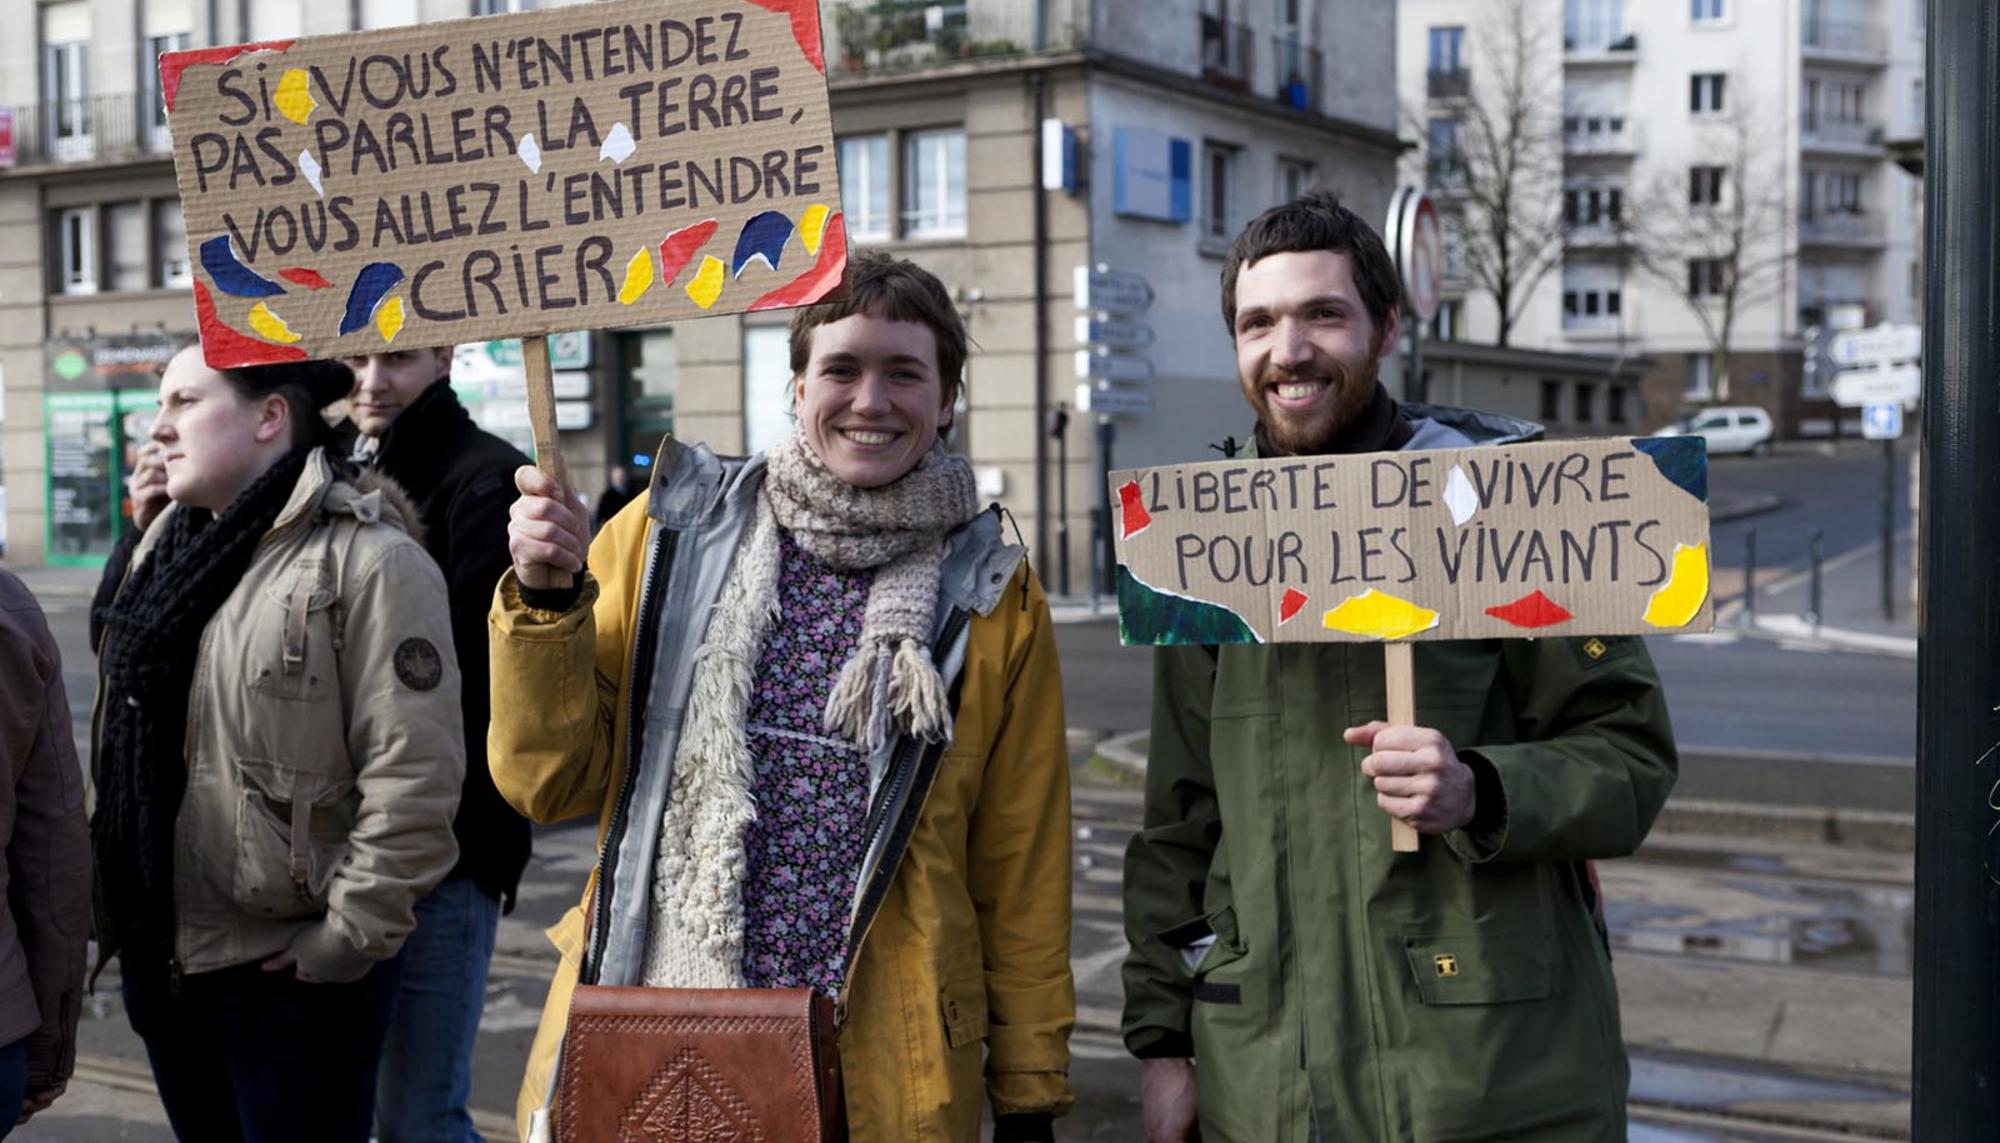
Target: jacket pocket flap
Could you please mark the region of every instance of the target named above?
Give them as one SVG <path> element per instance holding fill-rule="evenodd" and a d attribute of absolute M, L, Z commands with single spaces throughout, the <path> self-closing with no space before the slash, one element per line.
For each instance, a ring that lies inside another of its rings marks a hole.
<path fill-rule="evenodd" d="M 282 763 L 248 757 L 238 757 L 237 768 L 246 787 L 274 801 L 288 803 L 304 801 L 312 805 L 324 805 L 338 800 L 352 790 L 354 783 L 350 775 L 338 776 L 300 770 Z"/>
<path fill-rule="evenodd" d="M 1182 922 L 1157 934 L 1155 938 L 1178 955 L 1190 973 L 1204 972 L 1240 959 L 1245 951 L 1239 936 L 1233 908 L 1226 906 L 1211 913 Z"/>
<path fill-rule="evenodd" d="M 1491 1004 L 1546 999 L 1553 991 L 1552 949 L 1545 933 L 1524 931 L 1430 935 L 1406 935 L 1404 943 L 1410 968 L 1423 1003 L 1434 1006 Z"/>
<path fill-rule="evenodd" d="M 987 1034 L 989 1024 L 987 1008 L 983 995 L 983 983 L 978 981 L 946 983 L 940 990 L 940 1003 L 948 1047 L 953 1049 L 983 1041 Z"/>

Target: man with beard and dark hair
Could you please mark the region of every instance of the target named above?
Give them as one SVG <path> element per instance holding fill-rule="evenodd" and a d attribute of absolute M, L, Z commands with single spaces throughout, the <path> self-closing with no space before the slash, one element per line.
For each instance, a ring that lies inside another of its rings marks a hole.
<path fill-rule="evenodd" d="M 1418 726 L 1387 726 L 1382 649 L 1353 643 L 1163 647 L 1157 649 L 1144 824 L 1127 851 L 1124 898 L 1129 945 L 1123 1030 L 1128 1049 L 1144 1060 L 1144 1113 L 1150 1141 L 1530 1139 L 1568 1143 L 1623 1141 L 1628 1074 L 1607 947 L 1588 861 L 1631 853 L 1641 843 L 1673 784 L 1678 762 L 1660 683 L 1637 638 L 1547 639 L 1416 644 Z M 1501 444 L 1538 438 L 1540 427 L 1495 415 L 1399 405 L 1377 380 L 1399 328 L 1400 289 L 1379 235 L 1329 195 L 1314 193 L 1260 215 L 1236 240 L 1223 269 L 1222 295 L 1244 394 L 1257 416 L 1255 455 L 1321 455 Z M 1430 836 L 1417 854 L 1393 853 L 1387 814 Z"/>

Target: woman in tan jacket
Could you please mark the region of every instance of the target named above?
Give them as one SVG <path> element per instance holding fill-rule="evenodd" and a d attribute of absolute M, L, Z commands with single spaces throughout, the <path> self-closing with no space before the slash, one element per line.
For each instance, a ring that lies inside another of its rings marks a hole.
<path fill-rule="evenodd" d="M 118 955 L 129 1020 L 146 1045 L 168 1119 L 182 1140 L 360 1143 L 368 1138 L 377 1063 L 395 992 L 393 957 L 411 928 L 414 902 L 444 876 L 457 858 L 451 827 L 465 762 L 456 673 L 443 577 L 409 530 L 416 516 L 393 490 L 350 475 L 326 456 L 321 409 L 352 386 L 345 366 L 314 362 L 214 371 L 191 346 L 167 366 L 153 438 L 163 446 L 170 507 L 153 520 L 106 615 L 95 738 L 96 809 L 92 819 L 103 956 Z"/>

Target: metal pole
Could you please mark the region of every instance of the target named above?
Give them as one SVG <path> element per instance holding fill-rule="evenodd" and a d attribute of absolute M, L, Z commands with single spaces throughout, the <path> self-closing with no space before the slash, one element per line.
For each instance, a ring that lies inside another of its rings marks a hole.
<path fill-rule="evenodd" d="M 1069 414 L 1066 406 L 1058 404 L 1050 415 L 1051 436 L 1055 437 L 1057 452 L 1058 508 L 1057 523 L 1057 572 L 1060 596 L 1067 599 L 1071 592 L 1070 549 L 1068 491 L 1067 427 L 1069 422 Z"/>
<path fill-rule="evenodd" d="M 1409 327 L 1411 347 L 1410 366 L 1410 376 L 1405 388 L 1406 399 L 1417 404 L 1428 404 L 1428 386 L 1423 373 L 1422 358 L 1422 321 L 1415 313 L 1406 311 L 1405 319 Z"/>
<path fill-rule="evenodd" d="M 1930 0 L 1924 153 L 1924 501 L 1924 584 L 1916 676 L 1916 940 L 1912 1058 L 1912 1139 L 1983 1139 L 2000 1119 L 2000 910 L 2000 847 L 1994 846 L 1994 785 L 2000 776 L 2000 631 L 2000 524 L 1991 516 L 2000 496 L 2000 331 L 1991 318 L 2000 302 L 2000 218 L 1993 209 L 2000 187 L 2000 10 L 1989 0 Z"/>
<path fill-rule="evenodd" d="M 1033 131 L 1037 133 L 1031 142 L 1034 243 L 1033 266 L 1034 280 L 1034 399 L 1037 422 L 1047 415 L 1049 404 L 1049 347 L 1047 343 L 1049 320 L 1048 271 L 1049 249 L 1049 221 L 1048 192 L 1044 187 L 1043 150 L 1038 136 L 1049 108 L 1046 76 L 1040 69 L 1029 72 Z M 1036 515 L 1035 538 L 1037 546 L 1034 560 L 1045 586 L 1047 582 L 1046 554 L 1048 550 L 1049 520 L 1047 465 L 1047 442 L 1038 434 L 1035 447 L 1035 471 L 1034 490 Z M 1035 5 L 1035 38 L 1041 39 L 1040 4 Z"/>
<path fill-rule="evenodd" d="M 1109 416 L 1100 416 L 1097 422 L 1098 488 L 1101 553 L 1099 565 L 1102 578 L 1101 591 L 1116 598 L 1115 570 L 1116 564 L 1113 536 L 1113 518 L 1109 486 L 1109 477 L 1112 470 L 1112 455 L 1116 434 L 1115 424 Z"/>
<path fill-rule="evenodd" d="M 1823 562 L 1824 548 L 1822 531 L 1816 528 L 1811 531 L 1809 543 L 1810 579 L 1808 621 L 1816 634 L 1821 624 L 1823 613 Z"/>
<path fill-rule="evenodd" d="M 1894 563 L 1893 529 L 1895 474 L 1894 439 L 1884 439 L 1883 444 L 1883 484 L 1881 498 L 1881 547 L 1880 574 L 1881 602 L 1885 621 L 1894 622 L 1895 608 L 1893 593 Z"/>
<path fill-rule="evenodd" d="M 1924 589 L 1920 628 L 1916 796 L 1912 1139 L 1964 1140 L 1990 1137 L 2000 1117 L 2000 885 L 1994 788 L 2000 772 L 2000 609 L 2000 523 L 1993 515 L 2000 498 L 2000 329 L 1992 321 L 2000 296 L 1993 252 L 2000 244 L 2000 72 L 2000 9 L 1987 0 L 1929 0 L 1927 53 L 1925 264 L 1922 520 Z"/>
<path fill-rule="evenodd" d="M 1747 528 L 1745 544 L 1743 605 L 1742 612 L 1745 627 L 1755 627 L 1756 595 L 1757 546 L 1757 529 L 1752 525 Z"/>

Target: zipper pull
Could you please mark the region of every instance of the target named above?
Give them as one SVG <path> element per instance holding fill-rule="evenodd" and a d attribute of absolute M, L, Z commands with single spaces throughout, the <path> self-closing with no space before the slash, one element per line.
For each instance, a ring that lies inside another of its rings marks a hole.
<path fill-rule="evenodd" d="M 169 959 L 168 971 L 169 991 L 169 999 L 177 1001 L 180 996 L 180 986 L 183 972 L 181 963 L 176 956 Z"/>

